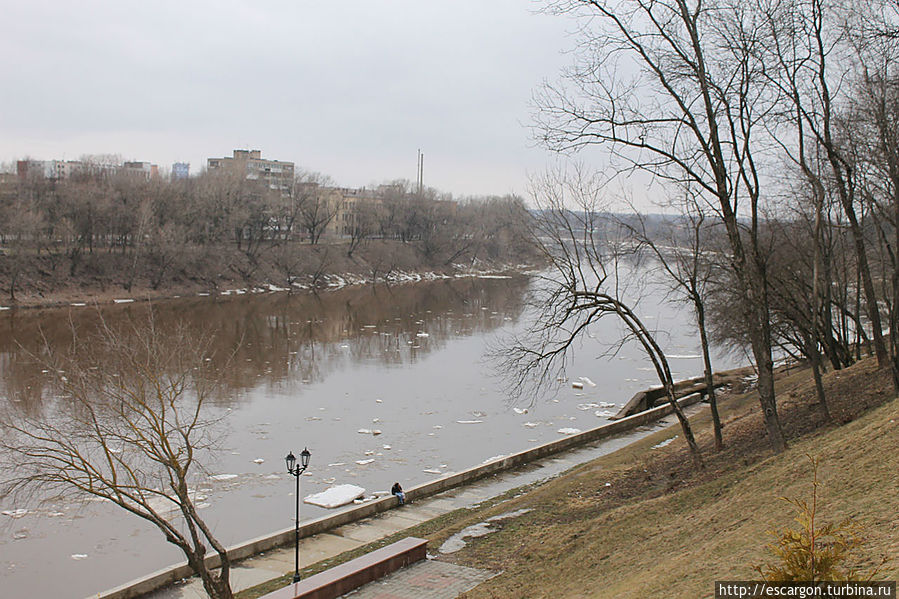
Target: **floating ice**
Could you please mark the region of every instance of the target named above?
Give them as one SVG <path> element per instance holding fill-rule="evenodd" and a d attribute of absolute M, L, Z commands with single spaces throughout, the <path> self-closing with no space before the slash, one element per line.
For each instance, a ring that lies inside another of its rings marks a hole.
<path fill-rule="evenodd" d="M 438 469 L 432 468 L 428 468 L 430 469 L 424 469 L 423 472 L 425 473 L 432 474 L 436 474 L 438 475 L 443 473 Z"/>
<path fill-rule="evenodd" d="M 538 423 L 530 422 L 524 422 L 522 426 L 530 428 L 534 428 L 538 426 Z"/>
<path fill-rule="evenodd" d="M 591 387 L 595 387 L 597 385 L 590 378 L 586 377 L 579 377 L 580 381 L 585 384 Z"/>
<path fill-rule="evenodd" d="M 221 481 L 233 479 L 239 476 L 236 474 L 216 474 L 218 475 L 213 475 L 209 477 L 211 479 Z"/>
<path fill-rule="evenodd" d="M 416 336 L 420 338 L 425 338 L 429 337 L 429 334 L 424 332 L 418 332 Z"/>
<path fill-rule="evenodd" d="M 600 402 L 598 407 L 605 408 L 613 408 L 617 407 L 617 404 L 609 402 Z"/>
<path fill-rule="evenodd" d="M 483 423 L 483 420 L 458 420 L 457 423 L 462 424 L 476 424 Z"/>
<path fill-rule="evenodd" d="M 308 504 L 321 506 L 327 508 L 335 508 L 350 503 L 354 500 L 364 495 L 365 489 L 356 485 L 348 484 L 344 484 L 331 487 L 324 491 L 314 494 L 305 497 L 303 501 Z"/>
<path fill-rule="evenodd" d="M 76 307 L 82 307 L 86 306 L 86 303 L 80 302 L 75 302 L 77 303 L 72 303 L 71 306 Z"/>
<path fill-rule="evenodd" d="M 577 389 L 583 389 L 584 386 L 582 382 L 572 382 L 571 384 L 572 388 Z"/>
<path fill-rule="evenodd" d="M 583 432 L 579 429 L 575 428 L 562 428 L 557 431 L 559 434 L 568 435 L 579 434 L 577 433 Z"/>
<path fill-rule="evenodd" d="M 383 403 L 383 400 L 380 399 L 376 399 L 375 402 L 378 403 Z"/>
<path fill-rule="evenodd" d="M 386 444 L 382 446 L 382 449 L 386 450 L 390 450 L 391 448 L 391 446 Z"/>
<path fill-rule="evenodd" d="M 505 455 L 501 454 L 494 456 L 488 458 L 482 462 L 484 464 L 497 460 L 501 459 L 505 457 Z"/>
<path fill-rule="evenodd" d="M 667 355 L 666 357 L 669 359 L 698 359 L 702 357 L 701 355 L 696 355 L 691 354 L 687 355 Z"/>
<path fill-rule="evenodd" d="M 668 445 L 675 440 L 678 436 L 679 435 L 675 435 L 675 436 L 665 440 L 651 447 L 654 449 L 662 448 Z"/>
<path fill-rule="evenodd" d="M 355 464 L 362 465 L 366 465 L 374 462 L 374 459 L 364 459 L 362 460 L 356 460 Z"/>
<path fill-rule="evenodd" d="M 88 558 L 88 554 L 72 554 L 70 559 L 77 560 L 83 560 Z"/>
<path fill-rule="evenodd" d="M 30 512 L 26 509 L 16 509 L 12 510 L 7 510 L 1 511 L 2 515 L 8 516 L 14 518 L 19 518 L 24 516 Z"/>
<path fill-rule="evenodd" d="M 125 303 L 129 303 L 134 302 L 134 299 L 113 299 L 114 303 L 118 304 Z"/>
<path fill-rule="evenodd" d="M 373 429 L 371 433 L 374 437 L 375 436 L 382 434 L 382 431 L 378 429 Z"/>
<path fill-rule="evenodd" d="M 252 461 L 256 464 L 260 464 L 264 463 L 265 460 L 261 458 L 257 458 Z"/>
<path fill-rule="evenodd" d="M 332 483 L 336 482 L 336 478 L 331 477 L 331 478 L 324 479 L 321 481 L 325 484 L 334 484 Z"/>
<path fill-rule="evenodd" d="M 376 424 L 381 422 L 381 419 L 379 418 L 373 418 L 372 421 L 372 423 Z"/>
<path fill-rule="evenodd" d="M 372 434 L 372 430 L 370 429 L 369 429 L 362 428 L 357 430 L 357 433 L 362 434 Z"/>
<path fill-rule="evenodd" d="M 595 412 L 596 417 L 606 418 L 610 418 L 615 415 L 614 414 L 614 413 L 608 410 L 599 410 Z"/>
<path fill-rule="evenodd" d="M 588 410 L 600 407 L 599 404 L 593 403 L 582 403 L 577 405 L 578 410 Z"/>
<path fill-rule="evenodd" d="M 368 450 L 364 452 L 364 455 L 369 456 L 374 455 L 374 450 Z"/>
<path fill-rule="evenodd" d="M 517 408 L 513 408 L 513 411 L 517 414 L 521 415 L 522 414 L 526 414 L 528 413 L 528 409 Z"/>
<path fill-rule="evenodd" d="M 443 428 L 443 426 L 441 425 L 434 425 L 433 428 L 438 430 Z"/>

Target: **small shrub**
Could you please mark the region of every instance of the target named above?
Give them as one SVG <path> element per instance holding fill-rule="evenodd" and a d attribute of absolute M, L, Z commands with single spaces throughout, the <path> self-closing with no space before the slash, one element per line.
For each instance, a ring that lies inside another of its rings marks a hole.
<path fill-rule="evenodd" d="M 802 499 L 780 498 L 794 506 L 796 512 L 795 521 L 799 527 L 770 532 L 778 539 L 766 547 L 774 555 L 776 561 L 753 567 L 765 580 L 771 582 L 867 581 L 872 579 L 882 565 L 886 562 L 886 557 L 874 569 L 866 570 L 856 566 L 860 560 L 858 556 L 864 544 L 863 537 L 867 527 L 849 518 L 838 523 L 818 523 L 819 500 L 818 459 L 808 456 L 813 468 L 812 494 L 810 503 Z"/>

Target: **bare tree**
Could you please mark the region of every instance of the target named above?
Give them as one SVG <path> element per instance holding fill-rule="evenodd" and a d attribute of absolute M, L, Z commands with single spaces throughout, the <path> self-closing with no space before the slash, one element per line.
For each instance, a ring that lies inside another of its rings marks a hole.
<path fill-rule="evenodd" d="M 653 366 L 680 424 L 695 464 L 701 466 L 701 456 L 689 423 L 675 398 L 674 382 L 664 351 L 632 307 L 637 298 L 626 298 L 626 287 L 619 270 L 619 240 L 604 237 L 599 208 L 599 188 L 594 177 L 586 177 L 579 171 L 572 176 L 555 169 L 535 183 L 534 201 L 538 214 L 535 218 L 533 240 L 550 264 L 550 273 L 540 278 L 535 304 L 539 312 L 533 328 L 513 341 L 501 354 L 505 371 L 513 374 L 516 393 L 542 388 L 564 374 L 566 358 L 572 346 L 588 329 L 591 324 L 608 315 L 615 318 L 630 332 L 612 351 L 628 340 L 638 342 Z"/>
<path fill-rule="evenodd" d="M 716 452 L 723 448 L 722 425 L 718 410 L 717 397 L 713 381 L 713 372 L 707 322 L 706 300 L 717 264 L 710 258 L 717 253 L 712 246 L 710 228 L 702 204 L 688 194 L 684 199 L 681 219 L 669 229 L 669 235 L 664 239 L 659 239 L 647 231 L 645 217 L 636 213 L 638 226 L 626 225 L 640 243 L 649 250 L 656 259 L 676 296 L 690 305 L 693 310 L 700 339 L 706 387 L 713 423 Z"/>
<path fill-rule="evenodd" d="M 767 4 L 759 11 L 767 26 L 764 43 L 757 45 L 761 60 L 771 65 L 764 72 L 765 77 L 776 87 L 787 104 L 794 131 L 787 139 L 795 140 L 795 148 L 776 135 L 772 137 L 801 168 L 812 184 L 819 204 L 826 182 L 834 190 L 847 220 L 854 245 L 857 267 L 871 325 L 874 347 L 879 366 L 888 366 L 888 355 L 883 337 L 879 305 L 869 261 L 867 245 L 861 221 L 858 174 L 839 133 L 840 104 L 846 100 L 844 90 L 850 88 L 840 84 L 849 74 L 851 62 L 843 22 L 846 16 L 841 4 L 827 0 L 789 0 L 784 2 Z M 822 172 L 811 165 L 809 146 L 820 148 L 828 169 L 828 181 L 822 181 Z"/>
<path fill-rule="evenodd" d="M 47 346 L 49 371 L 56 374 L 58 393 L 49 403 L 45 414 L 31 415 L 9 412 L 0 419 L 0 451 L 3 457 L 0 467 L 0 495 L 54 492 L 79 498 L 100 497 L 155 525 L 169 542 L 180 548 L 212 599 L 229 599 L 232 595 L 229 581 L 230 561 L 225 549 L 198 511 L 192 485 L 203 470 L 201 462 L 215 442 L 218 420 L 209 414 L 215 377 L 209 339 L 195 339 L 183 329 L 158 331 L 151 316 L 147 321 L 131 321 L 127 326 L 112 328 L 103 322 L 96 337 L 75 340 L 68 354 L 59 355 Z M 219 560 L 220 570 L 214 571 L 207 555 L 210 547 Z"/>
<path fill-rule="evenodd" d="M 760 73 L 764 68 L 756 50 L 763 29 L 738 0 L 723 0 L 711 3 L 689 0 L 555 0 L 550 10 L 583 18 L 577 64 L 567 72 L 567 85 L 546 86 L 537 98 L 538 114 L 537 132 L 545 145 L 559 151 L 572 151 L 594 145 L 602 146 L 629 169 L 643 170 L 675 185 L 689 185 L 714 211 L 727 232 L 731 266 L 740 289 L 753 355 L 759 375 L 758 395 L 769 440 L 775 452 L 784 450 L 786 443 L 777 412 L 773 375 L 772 341 L 768 308 L 765 249 L 757 236 L 763 216 L 758 141 L 759 124 L 772 104 L 771 94 Z"/>
<path fill-rule="evenodd" d="M 336 215 L 339 207 L 339 198 L 337 190 L 331 186 L 332 182 L 328 177 L 317 173 L 302 173 L 297 175 L 290 190 L 291 208 L 290 226 L 291 230 L 297 226 L 304 232 L 311 245 L 317 244 L 329 225 Z"/>

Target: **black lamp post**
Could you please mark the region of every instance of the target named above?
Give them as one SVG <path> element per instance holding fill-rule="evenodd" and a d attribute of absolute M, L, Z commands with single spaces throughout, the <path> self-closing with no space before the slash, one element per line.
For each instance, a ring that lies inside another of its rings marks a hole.
<path fill-rule="evenodd" d="M 296 509 L 295 532 L 295 573 L 293 579 L 294 583 L 299 582 L 301 578 L 299 572 L 299 529 L 300 519 L 299 515 L 300 501 L 300 475 L 307 469 L 311 455 L 308 449 L 304 448 L 300 455 L 300 464 L 298 464 L 295 456 L 290 452 L 285 458 L 288 472 L 296 478 Z"/>

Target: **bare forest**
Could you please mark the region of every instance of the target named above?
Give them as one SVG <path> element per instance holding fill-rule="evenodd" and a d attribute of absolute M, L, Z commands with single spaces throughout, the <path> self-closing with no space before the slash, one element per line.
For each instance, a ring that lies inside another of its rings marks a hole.
<path fill-rule="evenodd" d="M 534 260 L 534 255 L 524 241 L 527 213 L 521 200 L 511 196 L 455 200 L 430 188 L 416 188 L 403 180 L 369 190 L 345 190 L 333 186 L 321 175 L 301 174 L 289 185 L 275 187 L 233 174 L 208 173 L 185 180 L 136 177 L 95 168 L 59 180 L 42 176 L 8 177 L 0 192 L 0 280 L 5 304 L 41 304 L 77 299 L 120 296 L 157 297 L 186 292 L 210 292 L 267 285 L 288 289 L 326 287 L 329 277 L 349 274 L 370 281 L 391 280 L 397 273 L 500 269 Z"/>

